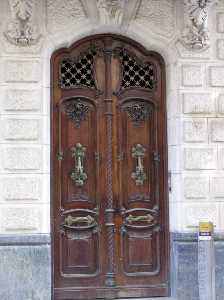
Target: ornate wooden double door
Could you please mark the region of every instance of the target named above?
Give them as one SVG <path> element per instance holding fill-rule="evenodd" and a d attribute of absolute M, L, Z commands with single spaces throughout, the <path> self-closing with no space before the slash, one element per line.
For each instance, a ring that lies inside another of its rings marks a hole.
<path fill-rule="evenodd" d="M 131 297 L 167 296 L 169 292 L 168 272 L 169 260 L 168 235 L 166 126 L 165 83 L 165 74 L 163 61 L 158 54 L 146 51 L 142 46 L 119 36 L 109 35 L 98 35 L 80 41 L 71 47 L 57 51 L 52 58 L 52 202 L 53 260 L 53 285 L 54 299 L 107 299 Z"/>

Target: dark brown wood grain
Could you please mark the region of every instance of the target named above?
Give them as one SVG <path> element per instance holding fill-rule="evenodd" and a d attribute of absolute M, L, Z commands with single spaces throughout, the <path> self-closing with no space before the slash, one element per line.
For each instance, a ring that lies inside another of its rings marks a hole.
<path fill-rule="evenodd" d="M 52 241 L 53 299 L 84 299 L 165 296 L 169 296 L 169 238 L 168 215 L 167 164 L 166 113 L 165 80 L 165 68 L 163 60 L 159 54 L 145 50 L 142 46 L 131 40 L 117 35 L 106 34 L 89 37 L 77 42 L 69 48 L 58 49 L 53 55 L 51 61 L 51 146 L 51 208 Z M 68 59 L 74 63 L 78 62 L 89 49 L 94 49 L 95 53 L 92 69 L 95 85 L 90 87 L 78 85 L 64 88 L 60 86 L 60 65 L 63 59 Z M 136 86 L 122 87 L 123 69 L 120 54 L 124 49 L 138 65 L 145 70 L 152 64 L 156 81 L 152 89 Z M 76 183 L 71 176 L 77 162 L 72 154 L 72 149 L 79 143 L 86 149 L 82 162 L 87 177 L 82 184 Z M 143 164 L 145 176 L 141 184 L 137 184 L 133 174 L 139 164 Z M 135 146 L 140 144 L 145 149 L 144 156 L 140 162 L 132 153 Z M 73 115 L 71 111 L 78 102 L 83 115 Z M 136 115 L 139 109 L 144 111 L 143 117 Z"/>

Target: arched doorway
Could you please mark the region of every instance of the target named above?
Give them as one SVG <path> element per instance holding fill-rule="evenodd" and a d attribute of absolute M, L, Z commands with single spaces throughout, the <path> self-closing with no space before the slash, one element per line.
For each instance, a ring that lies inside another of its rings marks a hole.
<path fill-rule="evenodd" d="M 76 43 L 69 48 L 60 49 L 53 54 L 51 62 L 52 110 L 52 214 L 54 299 L 84 299 L 165 296 L 169 295 L 169 281 L 168 277 L 169 255 L 167 168 L 166 114 L 165 91 L 165 70 L 163 59 L 157 53 L 146 51 L 143 47 L 129 39 L 117 35 L 105 34 L 86 38 Z"/>

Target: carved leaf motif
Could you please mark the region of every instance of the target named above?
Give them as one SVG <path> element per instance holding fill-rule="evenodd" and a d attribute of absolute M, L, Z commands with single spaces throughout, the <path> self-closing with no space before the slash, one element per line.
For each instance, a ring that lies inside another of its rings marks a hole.
<path fill-rule="evenodd" d="M 133 123 L 133 125 L 138 127 L 139 126 L 148 118 L 151 111 L 151 107 L 148 104 L 144 103 L 133 103 L 127 106 L 126 106 L 124 110 L 127 111 L 129 117 Z"/>
<path fill-rule="evenodd" d="M 78 99 L 69 100 L 67 101 L 63 104 L 65 113 L 67 114 L 69 118 L 73 121 L 76 127 L 80 127 L 81 120 L 82 121 L 86 119 L 86 116 L 89 110 L 89 106 L 88 105 L 84 103 L 78 98 Z"/>

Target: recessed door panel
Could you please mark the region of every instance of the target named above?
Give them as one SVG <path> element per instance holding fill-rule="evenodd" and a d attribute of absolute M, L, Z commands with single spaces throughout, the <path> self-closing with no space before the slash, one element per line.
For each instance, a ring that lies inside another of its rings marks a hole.
<path fill-rule="evenodd" d="M 98 157 L 97 124 L 97 110 L 90 100 L 82 97 L 73 97 L 65 100 L 61 104 L 61 117 L 60 121 L 61 137 L 61 150 L 64 156 L 63 161 L 62 176 L 67 184 L 62 186 L 63 190 L 63 201 L 68 202 L 86 202 L 93 205 L 96 205 L 97 191 L 97 173 L 98 169 L 97 162 Z M 78 172 L 81 167 L 82 172 Z"/>

